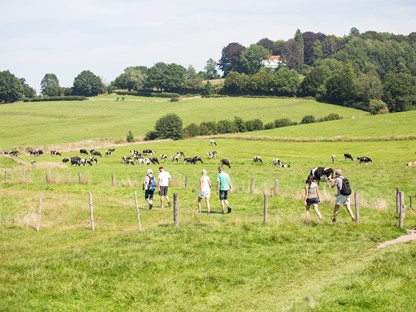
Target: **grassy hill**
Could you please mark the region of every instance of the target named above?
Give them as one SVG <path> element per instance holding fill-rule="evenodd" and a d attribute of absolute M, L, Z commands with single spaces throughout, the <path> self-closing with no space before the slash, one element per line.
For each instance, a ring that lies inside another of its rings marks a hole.
<path fill-rule="evenodd" d="M 89 139 L 106 139 L 112 141 L 124 141 L 129 130 L 138 138 L 145 136 L 146 132 L 154 129 L 155 122 L 161 117 L 169 113 L 175 113 L 183 120 L 184 126 L 205 121 L 233 120 L 236 115 L 246 120 L 258 118 L 265 123 L 281 118 L 287 118 L 298 122 L 306 115 L 313 115 L 317 118 L 324 117 L 331 113 L 336 113 L 347 119 L 367 115 L 363 112 L 358 110 L 320 103 L 312 100 L 296 99 L 230 98 L 200 99 L 202 98 L 185 99 L 179 102 L 170 102 L 166 99 L 154 98 L 125 97 L 125 101 L 117 101 L 118 96 L 101 96 L 80 102 L 58 102 L 18 103 L 6 105 L 0 105 L 0 130 L 2 137 L 0 144 L 0 148 L 11 148 L 24 145 L 41 145 L 77 142 Z"/>
<path fill-rule="evenodd" d="M 124 146 L 117 146 L 113 156 L 99 158 L 98 165 L 81 167 L 63 165 L 60 158 L 47 154 L 31 158 L 26 152 L 16 158 L 0 156 L 0 311 L 230 311 L 415 311 L 416 241 L 379 248 L 379 244 L 405 234 L 405 229 L 416 229 L 416 212 L 409 207 L 409 195 L 416 195 L 416 167 L 406 167 L 406 162 L 415 160 L 416 140 L 412 138 L 414 112 L 372 117 L 358 111 L 309 101 L 295 100 L 285 109 L 285 99 L 194 99 L 172 104 L 162 99 L 132 99 L 116 102 L 114 97 L 103 97 L 80 103 L 28 103 L 0 106 L 1 148 L 28 145 L 43 145 L 47 148 L 72 142 L 73 149 L 64 151 L 62 157 L 76 156 L 87 138 L 111 138 L 115 141 L 125 136 L 127 127 L 137 124 L 132 133 L 145 133 L 147 124 L 152 127 L 157 117 L 175 110 L 186 123 L 233 118 L 235 114 L 246 120 L 258 117 L 265 122 L 280 118 L 300 119 L 309 113 L 318 118 L 333 112 L 344 116 L 343 120 L 243 134 L 237 138 L 217 137 L 217 147 L 210 146 L 208 137 L 177 141 L 139 142 Z M 131 150 L 149 148 L 171 156 L 182 150 L 186 156 L 202 155 L 204 164 L 163 163 L 173 178 L 169 195 L 178 194 L 179 228 L 173 227 L 173 214 L 170 208 L 160 208 L 157 194 L 154 208 L 149 210 L 143 198 L 141 183 L 148 167 L 157 172 L 158 165 L 142 166 L 124 166 L 120 159 Z M 314 166 L 331 166 L 343 169 L 358 197 L 361 219 L 359 223 L 351 223 L 345 208 L 341 208 L 337 224 L 330 223 L 334 202 L 333 190 L 321 184 L 323 222 L 306 220 L 302 197 L 305 178 Z M 211 194 L 211 215 L 196 213 L 198 180 L 203 167 L 215 182 L 218 159 L 208 160 L 204 153 L 216 149 L 218 157 L 230 159 L 232 168 L 228 169 L 235 189 L 230 197 L 233 213 L 221 215 L 217 195 Z M 408 209 L 404 229 L 399 229 L 395 206 L 395 194 L 397 186 L 405 192 Z M 372 157 L 374 161 L 367 166 L 341 159 L 344 152 Z M 291 168 L 277 168 L 270 164 L 275 156 L 290 164 Z M 264 225 L 264 192 L 268 193 L 269 219 Z M 91 231 L 89 193 L 94 213 L 95 231 Z M 343 129 L 342 134 L 318 135 L 325 127 L 327 134 L 334 129 Z M 133 192 L 137 193 L 141 232 L 139 228 Z M 396 136 L 410 136 L 401 140 L 385 140 L 392 133 Z M 262 156 L 264 164 L 253 164 L 253 155 Z M 40 232 L 35 231 L 41 205 Z M 331 154 L 339 156 L 336 164 L 331 163 Z M 345 141 L 328 141 L 340 135 Z M 17 129 L 14 139 L 7 136 L 13 134 L 13 126 Z M 292 141 L 273 140 L 290 137 Z M 276 195 L 273 190 L 277 180 L 278 186 Z M 103 153 L 104 147 L 94 146 Z M 296 139 L 310 138 L 306 142 Z M 260 107 L 259 112 L 249 113 Z"/>

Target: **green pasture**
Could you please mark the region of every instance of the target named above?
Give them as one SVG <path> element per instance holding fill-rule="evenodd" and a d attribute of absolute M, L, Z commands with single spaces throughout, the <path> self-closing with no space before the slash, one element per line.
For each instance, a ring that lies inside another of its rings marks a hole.
<path fill-rule="evenodd" d="M 185 127 L 192 123 L 200 124 L 205 121 L 233 120 L 236 115 L 244 120 L 260 119 L 265 123 L 282 118 L 288 118 L 294 121 L 300 122 L 304 115 L 313 115 L 317 118 L 325 117 L 331 113 L 336 113 L 346 119 L 367 115 L 361 111 L 317 102 L 313 100 L 297 99 L 259 98 L 186 98 L 178 102 L 171 102 L 167 99 L 125 96 L 123 102 L 120 96 L 109 95 L 91 98 L 86 101 L 19 103 L 0 105 L 0 149 L 9 149 L 22 146 L 44 146 L 54 144 L 68 143 L 94 139 L 102 139 L 119 142 L 123 142 L 130 130 L 137 139 L 143 138 L 147 132 L 154 129 L 155 122 L 161 117 L 169 113 L 175 113 L 181 118 Z"/>
<path fill-rule="evenodd" d="M 210 146 L 208 137 L 177 141 L 142 142 L 126 145 L 114 145 L 115 153 L 98 159 L 98 165 L 79 167 L 62 164 L 61 158 L 79 154 L 79 148 L 86 148 L 88 138 L 110 138 L 115 141 L 125 135 L 125 129 L 116 127 L 114 105 L 136 109 L 142 99 L 130 98 L 116 102 L 114 97 L 102 97 L 99 102 L 66 103 L 54 117 L 47 117 L 43 105 L 50 108 L 63 103 L 27 103 L 35 116 L 37 104 L 42 113 L 46 129 L 43 135 L 22 131 L 20 144 L 1 134 L 1 148 L 24 147 L 17 159 L 0 155 L 0 311 L 282 311 L 412 311 L 416 309 L 416 254 L 415 241 L 377 248 L 379 244 L 406 234 L 406 229 L 416 229 L 416 212 L 410 208 L 409 195 L 416 195 L 416 167 L 406 167 L 407 162 L 416 160 L 416 139 L 386 140 L 387 133 L 402 129 L 393 135 L 411 136 L 413 112 L 372 117 L 355 110 L 331 106 L 318 110 L 322 117 L 342 108 L 344 120 L 293 127 L 293 141 L 276 139 L 291 136 L 276 128 L 276 135 L 262 139 L 266 134 L 251 133 L 252 137 L 216 137 L 217 146 Z M 158 158 L 162 152 L 170 156 L 181 150 L 188 158 L 199 154 L 205 163 L 192 165 L 167 161 L 163 164 L 173 177 L 169 193 L 172 201 L 174 192 L 178 195 L 179 228 L 173 227 L 173 208 L 161 208 L 156 194 L 154 208 L 149 210 L 143 198 L 141 182 L 149 167 L 157 173 L 158 165 L 124 166 L 120 159 L 134 149 L 141 150 L 147 148 L 155 150 Z M 322 201 L 319 208 L 325 220 L 321 224 L 312 211 L 312 221 L 306 221 L 302 197 L 305 180 L 310 170 L 318 165 L 342 169 L 358 198 L 361 222 L 352 224 L 345 208 L 341 208 L 337 224 L 331 223 L 335 192 L 321 182 Z M 204 204 L 202 214 L 197 214 L 198 178 L 203 167 L 214 182 L 220 158 L 229 158 L 232 167 L 228 169 L 234 189 L 229 198 L 233 210 L 231 214 L 221 214 L 217 196 L 213 193 L 210 201 L 212 213 L 207 216 Z M 153 105 L 173 106 L 185 123 L 215 119 L 185 110 L 185 105 L 220 107 L 220 99 L 196 99 L 173 103 L 154 98 Z M 89 120 L 91 136 L 71 132 L 70 126 L 62 126 L 62 138 L 53 128 L 49 118 L 67 120 L 76 112 L 79 128 Z M 317 137 L 315 127 L 344 128 L 346 140 L 312 140 Z M 404 229 L 399 229 L 395 203 L 396 187 L 405 192 L 407 209 Z M 279 106 L 274 99 L 236 99 L 225 99 L 238 111 L 239 100 L 249 107 L 253 101 Z M 363 165 L 342 159 L 345 152 L 358 156 L 370 156 L 374 162 Z M 114 137 L 95 135 L 101 131 L 109 131 L 94 117 L 94 111 L 115 129 Z M 32 158 L 24 150 L 28 146 L 42 145 L 46 154 Z M 0 107 L 0 118 L 19 119 L 8 111 L 14 105 Z M 64 148 L 62 157 L 51 157 L 49 150 L 61 144 Z M 91 231 L 89 201 L 91 192 L 94 212 L 95 232 Z M 154 109 L 137 115 L 138 120 L 146 114 L 162 116 L 168 111 Z M 264 193 L 268 194 L 269 219 L 264 225 Z M 104 154 L 106 148 L 98 140 L 88 145 Z M 139 232 L 133 192 L 137 194 L 141 228 Z M 277 157 L 291 168 L 277 168 L 270 163 Z M 282 115 L 266 118 L 290 118 L 296 114 L 291 108 Z M 39 232 L 35 231 L 41 199 L 41 227 Z M 381 125 L 368 138 L 364 133 L 377 123 Z M 217 159 L 208 159 L 205 152 L 218 151 Z M 253 164 L 253 155 L 261 156 L 264 164 Z M 129 122 L 135 119 L 123 109 L 121 113 Z M 223 110 L 216 118 L 235 115 Z M 242 119 L 262 118 L 248 113 Z M 330 160 L 333 153 L 338 159 L 334 165 Z M 308 113 L 297 112 L 298 119 Z M 42 129 L 42 121 L 33 128 Z M 143 99 L 144 107 L 152 100 Z M 309 102 L 300 105 L 323 105 Z M 353 122 L 344 127 L 347 118 Z M 1 123 L 1 130 L 10 131 Z"/>

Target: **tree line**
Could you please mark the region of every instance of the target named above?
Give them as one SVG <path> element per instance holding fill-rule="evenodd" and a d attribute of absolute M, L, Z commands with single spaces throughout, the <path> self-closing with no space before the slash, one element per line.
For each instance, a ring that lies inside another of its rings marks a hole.
<path fill-rule="evenodd" d="M 76 77 L 71 88 L 61 87 L 55 74 L 47 73 L 41 82 L 41 93 L 42 97 L 65 96 L 91 96 L 123 90 L 129 94 L 159 94 L 170 93 L 179 95 L 188 94 L 199 94 L 203 96 L 268 96 L 313 97 L 320 101 L 367 110 L 373 113 L 386 112 L 398 112 L 416 108 L 416 33 L 400 35 L 370 31 L 361 34 L 357 28 L 351 28 L 349 35 L 342 37 L 320 33 L 296 31 L 294 37 L 286 41 L 282 40 L 274 41 L 264 38 L 246 47 L 236 42 L 230 43 L 222 49 L 222 56 L 217 62 L 210 58 L 203 71 L 197 72 L 191 64 L 188 68 L 174 63 L 168 64 L 159 62 L 151 67 L 141 66 L 129 66 L 113 81 L 106 85 L 91 71 L 85 70 Z M 37 96 L 35 90 L 28 86 L 24 78 L 20 79 L 8 71 L 2 71 L 0 75 L 0 102 L 6 103 Z M 279 55 L 282 63 L 277 69 L 265 68 L 260 62 L 267 59 L 272 55 Z M 224 78 L 221 84 L 212 82 L 217 78 Z"/>

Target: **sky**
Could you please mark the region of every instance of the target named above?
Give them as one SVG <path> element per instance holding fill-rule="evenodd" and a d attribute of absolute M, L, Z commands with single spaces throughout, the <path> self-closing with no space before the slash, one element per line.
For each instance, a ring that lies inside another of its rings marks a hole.
<path fill-rule="evenodd" d="M 25 78 L 28 84 L 39 93 L 41 80 L 48 73 L 55 73 L 62 87 L 71 87 L 76 76 L 85 70 L 90 70 L 108 84 L 123 72 L 126 67 L 143 65 L 149 67 L 159 62 L 180 64 L 186 68 L 191 65 L 198 71 L 203 70 L 210 58 L 218 61 L 221 57 L 222 49 L 234 41 L 246 47 L 264 38 L 275 41 L 292 39 L 298 29 L 302 32 L 311 31 L 342 37 L 348 35 L 353 26 L 361 32 L 372 31 L 406 35 L 416 31 L 416 0 L 352 0 L 348 1 L 328 0 L 256 0 L 169 0 L 22 0 L 18 1 L 0 0 L 0 71 L 8 70 L 19 78 Z"/>

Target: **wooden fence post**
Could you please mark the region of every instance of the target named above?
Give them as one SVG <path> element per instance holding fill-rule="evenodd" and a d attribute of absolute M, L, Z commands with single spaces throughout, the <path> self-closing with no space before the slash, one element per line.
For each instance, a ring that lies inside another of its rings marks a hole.
<path fill-rule="evenodd" d="M 406 211 L 405 199 L 404 192 L 400 192 L 400 209 L 399 222 L 399 226 L 402 230 L 404 226 L 404 222 Z"/>
<path fill-rule="evenodd" d="M 251 180 L 251 187 L 250 192 L 253 193 L 254 193 L 255 184 L 254 180 L 254 176 Z"/>
<path fill-rule="evenodd" d="M 81 174 L 82 173 L 78 172 L 78 181 L 80 185 L 81 183 Z"/>
<path fill-rule="evenodd" d="M 264 194 L 264 224 L 267 224 L 268 222 L 268 196 L 265 192 Z"/>
<path fill-rule="evenodd" d="M 7 168 L 4 168 L 4 182 L 7 182 Z"/>
<path fill-rule="evenodd" d="M 396 188 L 396 214 L 398 215 L 400 212 L 400 189 L 398 188 Z"/>
<path fill-rule="evenodd" d="M 37 216 L 37 220 L 36 231 L 39 232 L 40 230 L 41 215 L 42 203 L 42 193 L 40 193 L 39 204 L 38 212 Z"/>
<path fill-rule="evenodd" d="M 112 186 L 115 186 L 116 182 L 115 175 L 113 172 L 112 177 Z"/>
<path fill-rule="evenodd" d="M 360 214 L 358 202 L 358 197 L 359 197 L 358 193 L 355 192 L 354 195 L 354 201 L 356 217 L 356 222 L 358 223 L 360 220 Z"/>
<path fill-rule="evenodd" d="M 134 191 L 134 195 L 135 205 L 137 217 L 138 223 L 138 230 L 141 231 L 142 227 L 141 229 L 141 224 L 139 211 L 138 202 L 137 195 L 136 191 Z"/>
<path fill-rule="evenodd" d="M 274 188 L 273 192 L 274 196 L 277 196 L 278 190 L 278 181 L 277 177 L 274 181 Z"/>
<path fill-rule="evenodd" d="M 91 227 L 92 231 L 95 231 L 95 226 L 94 222 L 93 209 L 92 197 L 92 193 L 90 191 L 89 196 L 89 203 L 90 211 Z"/>
<path fill-rule="evenodd" d="M 178 193 L 174 193 L 173 196 L 173 208 L 174 226 L 177 228 L 179 228 L 179 210 Z"/>
<path fill-rule="evenodd" d="M 185 176 L 185 188 L 189 187 L 188 186 L 188 176 Z"/>

